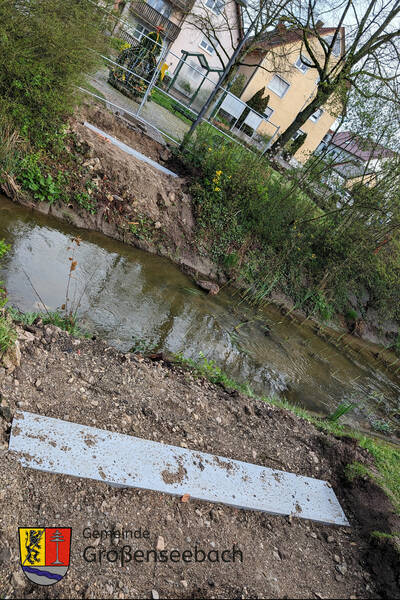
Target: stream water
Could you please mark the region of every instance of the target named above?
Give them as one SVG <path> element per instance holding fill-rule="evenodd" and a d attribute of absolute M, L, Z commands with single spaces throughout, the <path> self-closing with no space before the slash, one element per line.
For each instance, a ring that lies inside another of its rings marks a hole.
<path fill-rule="evenodd" d="M 349 358 L 339 349 L 315 335 L 309 328 L 293 323 L 272 307 L 258 311 L 240 302 L 232 290 L 224 290 L 215 297 L 202 292 L 170 261 L 124 245 L 97 233 L 76 230 L 52 218 L 35 213 L 13 204 L 0 195 L 0 236 L 13 246 L 0 265 L 0 279 L 5 282 L 11 303 L 24 311 L 42 310 L 37 298 L 24 272 L 26 272 L 48 308 L 53 311 L 64 304 L 72 235 L 79 235 L 82 240 L 75 257 L 78 262 L 69 298 L 82 296 L 79 311 L 79 320 L 83 328 L 103 337 L 126 352 L 139 337 L 150 347 L 198 359 L 200 353 L 213 360 L 235 380 L 248 382 L 258 393 L 279 395 L 316 412 L 328 415 L 341 401 L 350 400 L 358 404 L 358 408 L 343 419 L 364 426 L 375 419 L 382 419 L 400 409 L 400 383 L 363 358 Z"/>

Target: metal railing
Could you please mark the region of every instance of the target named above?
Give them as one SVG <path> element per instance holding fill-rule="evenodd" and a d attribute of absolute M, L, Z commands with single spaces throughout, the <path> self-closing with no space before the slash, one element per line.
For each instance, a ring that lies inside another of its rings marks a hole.
<path fill-rule="evenodd" d="M 173 42 L 176 39 L 180 32 L 180 27 L 171 21 L 147 3 L 139 0 L 140 1 L 133 1 L 130 6 L 130 10 L 132 14 L 140 18 L 144 22 L 153 27 L 162 27 L 166 38 Z"/>
<path fill-rule="evenodd" d="M 171 4 L 184 12 L 188 12 L 192 9 L 194 2 L 193 0 L 169 0 L 170 4 Z"/>

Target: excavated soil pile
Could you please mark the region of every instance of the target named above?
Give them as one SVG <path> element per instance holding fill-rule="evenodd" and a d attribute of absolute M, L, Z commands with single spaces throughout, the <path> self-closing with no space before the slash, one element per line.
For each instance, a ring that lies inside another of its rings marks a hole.
<path fill-rule="evenodd" d="M 399 530 L 399 522 L 385 495 L 371 481 L 360 479 L 350 484 L 344 477 L 345 465 L 356 460 L 371 465 L 370 456 L 350 439 L 335 439 L 288 412 L 225 390 L 163 360 L 156 362 L 129 354 L 123 354 L 97 340 L 76 340 L 54 327 L 39 324 L 26 331 L 20 329 L 21 363 L 14 371 L 0 370 L 1 414 L 1 434 L 0 467 L 2 475 L 0 557 L 0 590 L 3 597 L 34 598 L 266 598 L 359 598 L 400 597 L 398 584 L 399 566 L 395 551 L 388 541 L 375 541 L 369 536 L 372 530 L 388 532 Z M 330 527 L 299 519 L 275 516 L 190 500 L 184 503 L 178 498 L 152 492 L 113 488 L 103 483 L 23 469 L 7 451 L 11 417 L 19 408 L 91 426 L 225 456 L 327 480 L 331 483 L 351 523 L 351 528 Z M 66 578 L 50 588 L 34 586 L 23 576 L 19 563 L 18 528 L 31 526 L 72 527 L 71 565 Z M 193 550 L 195 546 L 206 551 L 240 548 L 244 562 L 160 563 L 132 563 L 122 566 L 98 559 L 100 550 L 120 549 L 125 542 L 137 549 Z M 89 530 L 136 530 L 149 531 L 149 537 L 126 542 L 85 538 Z M 89 558 L 98 558 L 89 562 L 84 560 L 85 547 L 95 547 Z"/>

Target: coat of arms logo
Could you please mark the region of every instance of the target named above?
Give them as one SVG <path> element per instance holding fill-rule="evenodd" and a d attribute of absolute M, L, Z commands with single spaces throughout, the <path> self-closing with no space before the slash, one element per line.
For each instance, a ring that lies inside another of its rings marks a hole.
<path fill-rule="evenodd" d="M 21 565 L 24 572 L 28 579 L 37 584 L 42 585 L 51 585 L 61 580 L 67 573 L 69 566 L 70 558 L 71 528 L 19 528 L 19 540 Z"/>

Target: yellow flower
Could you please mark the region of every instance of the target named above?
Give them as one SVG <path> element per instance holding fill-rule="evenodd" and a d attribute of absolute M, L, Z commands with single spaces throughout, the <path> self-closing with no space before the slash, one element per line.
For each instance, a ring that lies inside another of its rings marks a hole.
<path fill-rule="evenodd" d="M 219 176 L 222 174 L 222 170 L 218 170 L 220 171 L 216 171 L 216 175 Z"/>
<path fill-rule="evenodd" d="M 211 152 L 212 150 L 211 146 L 210 148 L 209 146 L 208 151 Z"/>
<path fill-rule="evenodd" d="M 218 192 L 222 190 L 218 187 L 216 187 L 215 186 L 214 191 Z"/>
<path fill-rule="evenodd" d="M 315 259 L 316 257 L 315 253 L 314 255 L 313 253 L 311 256 L 312 259 Z"/>

